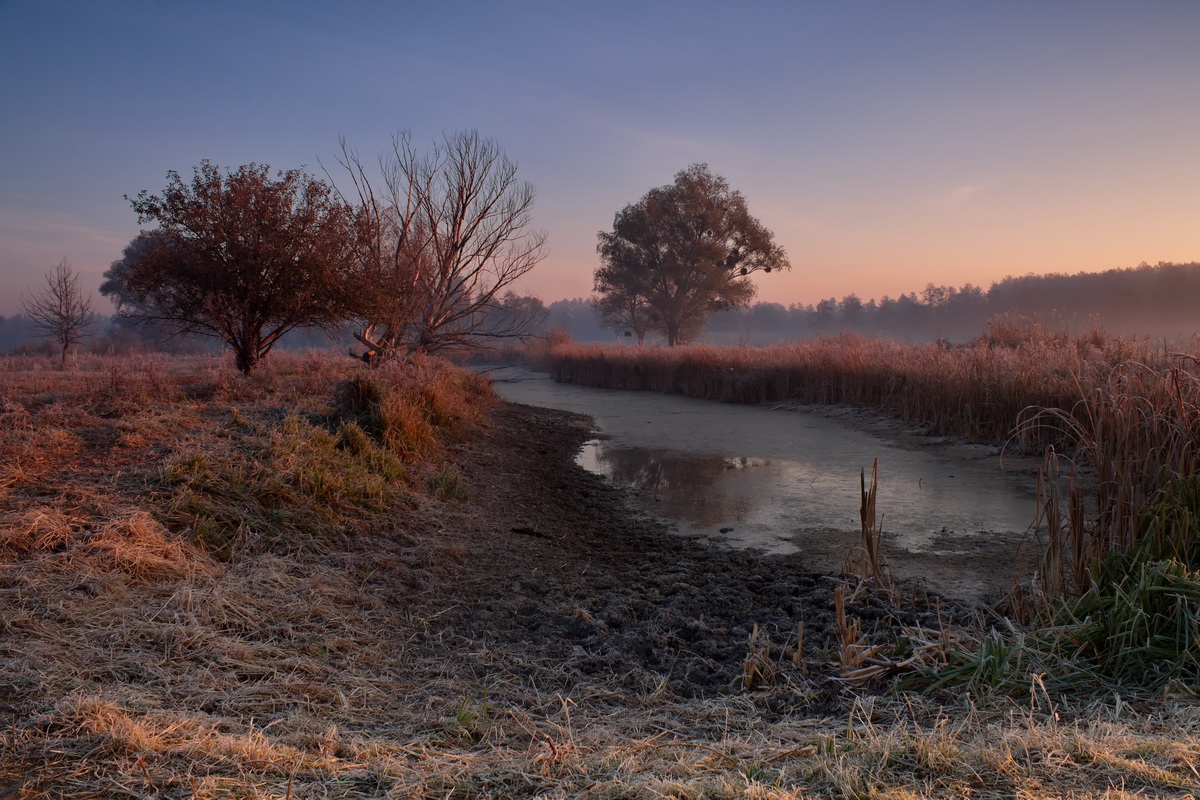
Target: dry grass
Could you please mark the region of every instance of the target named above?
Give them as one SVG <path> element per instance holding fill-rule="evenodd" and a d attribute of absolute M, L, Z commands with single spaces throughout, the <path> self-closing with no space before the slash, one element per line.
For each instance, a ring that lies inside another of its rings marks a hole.
<path fill-rule="evenodd" d="M 579 682 L 569 694 L 544 689 L 510 653 L 472 653 L 491 668 L 485 677 L 467 681 L 453 666 L 458 639 L 420 599 L 427 586 L 451 579 L 458 552 L 439 536 L 440 500 L 454 468 L 440 456 L 446 438 L 469 436 L 489 393 L 476 382 L 430 361 L 409 366 L 403 374 L 365 373 L 347 359 L 312 357 L 273 360 L 247 380 L 220 361 L 97 360 L 72 372 L 45 371 L 35 360 L 0 362 L 0 711 L 0 796 L 19 798 L 248 798 L 513 797 L 684 798 L 1181 797 L 1200 783 L 1200 714 L 1167 700 L 1130 708 L 1118 700 L 1073 703 L 1036 693 L 1020 701 L 959 696 L 948 704 L 920 697 L 861 697 L 844 713 L 816 717 L 765 712 L 752 691 L 687 701 L 664 692 L 629 693 L 600 680 Z M 771 669 L 770 654 L 749 648 L 762 677 Z"/>
<path fill-rule="evenodd" d="M 557 380 L 593 386 L 665 392 L 735 403 L 791 401 L 819 404 L 842 404 L 880 409 L 936 434 L 960 436 L 975 441 L 1005 442 L 1016 428 L 1018 416 L 1026 407 L 1071 408 L 1085 388 L 1103 382 L 1114 366 L 1134 358 L 1152 364 L 1165 363 L 1163 354 L 1141 340 L 1110 339 L 1098 332 L 1079 338 L 1001 327 L 969 346 L 949 347 L 936 343 L 909 344 L 849 334 L 760 348 L 696 345 L 676 348 L 558 345 L 541 359 Z M 1060 432 L 1048 426 L 1022 430 L 1020 444 L 1035 449 L 1059 439 Z"/>
<path fill-rule="evenodd" d="M 1175 681 L 1200 691 L 1200 424 L 1200 361 L 1134 340 L 1112 339 L 1097 330 L 1078 338 L 1007 320 L 993 321 L 990 333 L 969 346 L 911 345 L 847 335 L 767 348 L 642 348 L 558 346 L 546 360 L 559 380 L 613 387 L 673 392 L 734 402 L 793 401 L 873 406 L 932 432 L 1006 443 L 1047 455 L 1041 479 L 1044 539 L 1036 545 L 1045 555 L 1035 583 L 1015 592 L 1005 612 L 1045 629 L 1040 636 L 1002 642 L 984 635 L 953 673 L 960 678 L 1022 688 L 1039 668 L 1057 673 L 1053 686 L 1112 681 L 1125 688 L 1158 688 Z M 878 583 L 885 579 L 873 551 L 868 490 L 863 482 L 863 542 L 852 570 Z"/>

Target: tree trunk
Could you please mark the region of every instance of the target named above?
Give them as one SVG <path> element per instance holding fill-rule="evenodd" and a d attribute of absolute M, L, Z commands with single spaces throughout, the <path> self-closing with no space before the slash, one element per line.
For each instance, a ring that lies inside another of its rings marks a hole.
<path fill-rule="evenodd" d="M 259 361 L 257 350 L 258 349 L 243 345 L 235 347 L 235 363 L 238 370 L 244 375 L 249 376 Z"/>

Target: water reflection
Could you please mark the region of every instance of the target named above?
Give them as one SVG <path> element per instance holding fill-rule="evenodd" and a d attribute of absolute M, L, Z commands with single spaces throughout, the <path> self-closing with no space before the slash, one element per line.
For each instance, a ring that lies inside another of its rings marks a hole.
<path fill-rule="evenodd" d="M 754 500 L 748 494 L 733 492 L 727 475 L 730 471 L 769 466 L 770 460 L 742 457 L 733 458 L 710 454 L 702 455 L 673 453 L 669 451 L 613 446 L 601 440 L 592 440 L 585 444 L 577 461 L 588 470 L 604 476 L 614 482 L 646 495 L 655 505 L 655 514 L 689 524 L 694 528 L 713 528 L 748 519 L 754 507 Z"/>
<path fill-rule="evenodd" d="M 959 453 L 952 458 L 934 451 L 904 447 L 895 442 L 815 415 L 717 403 L 669 395 L 611 391 L 554 383 L 542 374 L 520 371 L 498 376 L 497 391 L 508 400 L 590 414 L 604 438 L 588 443 L 579 457 L 579 464 L 635 491 L 644 510 L 675 523 L 682 532 L 714 536 L 732 545 L 756 547 L 769 552 L 844 552 L 858 537 L 859 470 L 880 458 L 879 504 L 886 544 L 929 556 L 961 555 L 1020 538 L 1033 519 L 1035 506 L 1030 488 L 1020 479 L 1004 474 L 991 453 Z"/>

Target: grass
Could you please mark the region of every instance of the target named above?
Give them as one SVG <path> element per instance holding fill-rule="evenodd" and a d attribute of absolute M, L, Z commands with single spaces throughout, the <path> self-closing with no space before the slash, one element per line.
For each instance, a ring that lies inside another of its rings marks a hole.
<path fill-rule="evenodd" d="M 486 423 L 489 391 L 475 379 L 433 361 L 418 361 L 391 372 L 369 371 L 347 358 L 274 358 L 247 380 L 219 360 L 83 359 L 75 371 L 50 370 L 34 359 L 0 360 L 0 712 L 0 793 L 21 798 L 593 797 L 688 798 L 1181 797 L 1200 783 L 1200 712 L 1166 690 L 1132 705 L 1119 694 L 1055 695 L 1045 687 L 1010 697 L 982 678 L 944 695 L 854 693 L 848 679 L 843 703 L 811 714 L 775 713 L 764 702 L 783 675 L 816 694 L 817 678 L 779 664 L 807 649 L 800 629 L 792 653 L 774 654 L 753 632 L 747 645 L 746 685 L 718 696 L 684 699 L 662 691 L 620 691 L 605 679 L 579 677 L 568 694 L 542 685 L 531 661 L 514 665 L 509 653 L 472 653 L 488 670 L 468 679 L 455 667 L 456 647 L 475 646 L 465 632 L 444 629 L 439 611 L 419 602 L 431 585 L 453 580 L 453 565 L 467 555 L 441 532 L 471 493 L 449 447 Z M 828 654 L 850 677 L 873 656 L 843 607 L 840 652 Z M 893 654 L 951 663 L 957 640 L 923 641 L 921 632 L 898 632 Z M 997 635 L 985 656 L 1002 678 L 1013 640 Z"/>

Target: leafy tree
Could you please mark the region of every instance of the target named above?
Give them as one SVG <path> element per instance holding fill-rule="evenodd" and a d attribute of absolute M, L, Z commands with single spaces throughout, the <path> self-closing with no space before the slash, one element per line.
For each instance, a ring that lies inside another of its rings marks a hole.
<path fill-rule="evenodd" d="M 252 163 L 226 173 L 204 160 L 188 184 L 175 171 L 168 172 L 168 185 L 161 196 L 142 191 L 130 202 L 142 223 L 155 222 L 160 228 L 141 234 L 105 274 L 104 291 L 118 301 L 121 312 L 165 323 L 176 333 L 193 333 L 219 338 L 233 350 L 238 370 L 248 375 L 286 332 L 298 327 L 335 326 L 348 316 L 353 294 L 350 277 L 360 241 L 356 211 L 335 198 L 327 184 L 298 170 L 280 171 L 273 179 L 267 166 Z"/>
<path fill-rule="evenodd" d="M 145 259 L 153 253 L 169 253 L 178 241 L 176 234 L 161 228 L 143 231 L 124 248 L 121 258 L 112 262 L 100 286 L 100 293 L 111 300 L 119 311 L 112 319 L 114 332 L 127 343 L 137 342 L 154 350 L 170 351 L 181 350 L 189 345 L 196 346 L 194 337 L 180 336 L 175 324 L 154 317 L 158 303 L 150 298 L 141 303 L 128 287 L 129 275 L 136 269 L 140 269 Z"/>
<path fill-rule="evenodd" d="M 343 143 L 339 163 L 351 178 L 368 244 L 357 267 L 358 329 L 354 336 L 369 349 L 361 357 L 371 361 L 416 351 L 432 352 L 458 348 L 478 348 L 491 340 L 532 335 L 544 319 L 544 307 L 506 303 L 512 285 L 545 258 L 546 234 L 530 229 L 536 192 L 531 184 L 516 179 L 517 167 L 494 141 L 469 130 L 446 136 L 426 154 L 417 153 L 407 132 L 394 135 L 391 151 L 379 160 L 383 183 L 375 185 L 360 158 Z"/>
<path fill-rule="evenodd" d="M 595 290 L 597 294 L 593 305 L 604 324 L 626 336 L 636 336 L 639 347 L 643 345 L 646 335 L 655 327 L 652 320 L 654 312 L 646 298 L 641 294 L 624 290 L 621 286 L 609 282 L 608 272 L 602 275 L 597 272 Z"/>
<path fill-rule="evenodd" d="M 710 311 L 748 305 L 756 290 L 747 277 L 752 272 L 791 268 L 783 249 L 774 243 L 773 234 L 749 214 L 744 197 L 719 176 L 713 175 L 705 164 L 696 164 L 676 174 L 674 184 L 656 188 L 615 215 L 612 231 L 599 233 L 598 251 L 602 264 L 593 275 L 600 308 L 613 310 L 605 317 L 612 323 L 631 327 L 643 308 L 649 309 L 647 325 L 662 333 L 671 347 L 698 336 Z"/>
<path fill-rule="evenodd" d="M 827 298 L 818 302 L 815 307 L 814 315 L 819 325 L 831 325 L 833 322 L 838 305 L 836 298 Z"/>
<path fill-rule="evenodd" d="M 84 296 L 79 285 L 79 276 L 71 269 L 69 261 L 65 258 L 45 276 L 45 283 L 40 292 L 23 294 L 20 301 L 21 313 L 32 322 L 37 336 L 48 339 L 56 343 L 61 350 L 61 365 L 65 368 L 69 349 L 90 337 L 90 328 L 99 320 L 93 309 L 91 298 Z"/>

